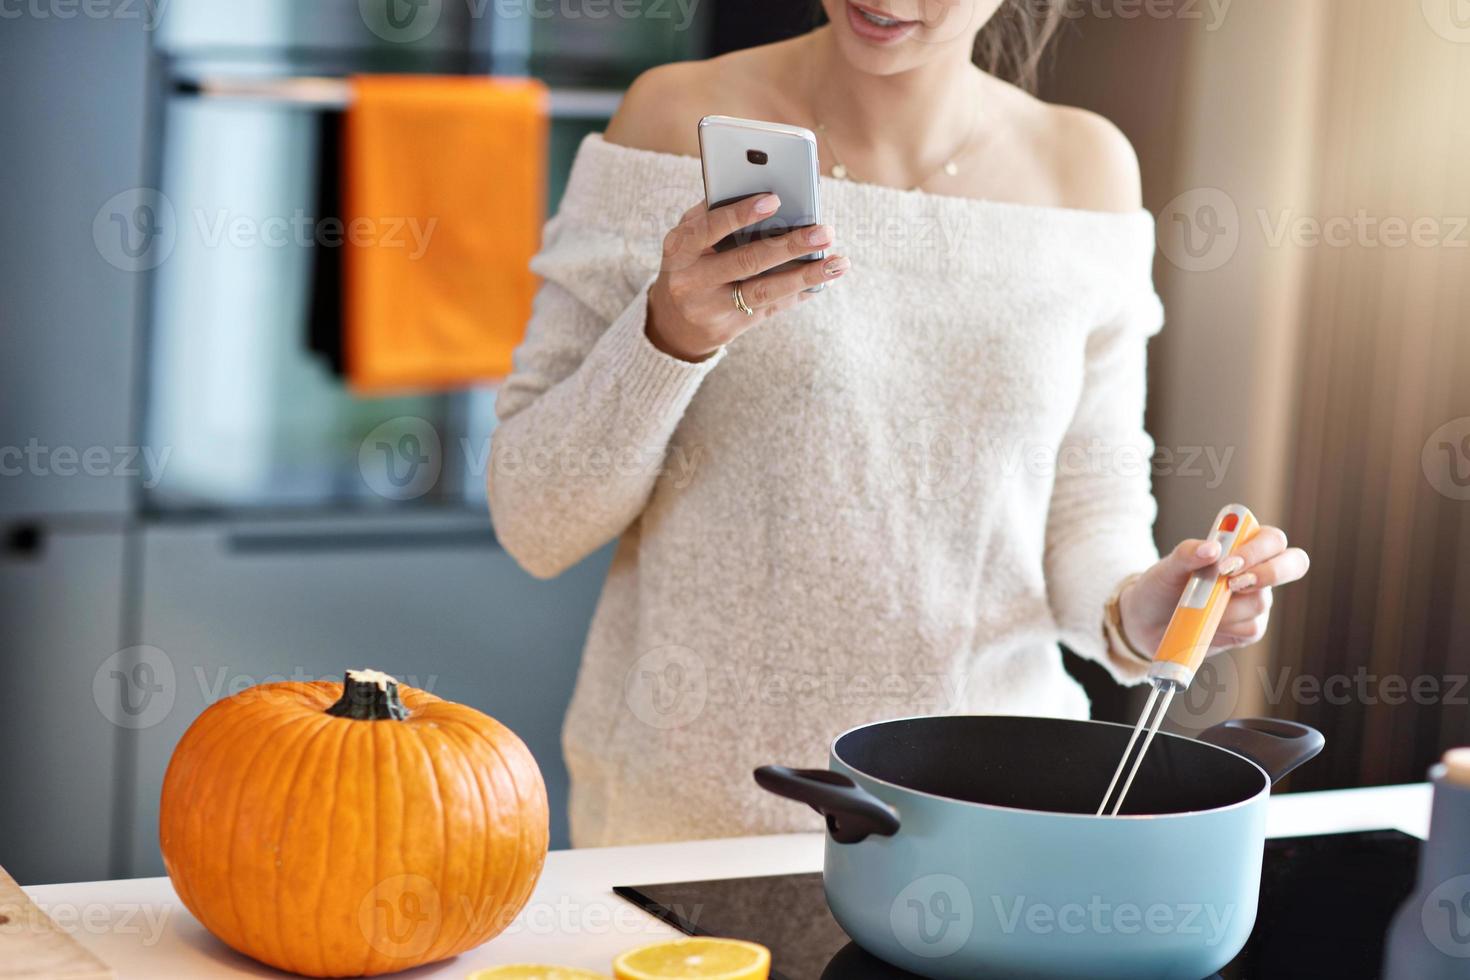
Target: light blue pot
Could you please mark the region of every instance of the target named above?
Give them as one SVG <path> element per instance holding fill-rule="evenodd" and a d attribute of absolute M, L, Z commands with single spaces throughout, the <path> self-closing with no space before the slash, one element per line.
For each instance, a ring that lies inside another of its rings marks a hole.
<path fill-rule="evenodd" d="M 854 729 L 833 741 L 830 772 L 763 768 L 756 779 L 771 791 L 811 804 L 829 819 L 823 881 L 833 915 L 856 943 L 888 963 L 935 980 L 974 980 L 979 977 L 1201 980 L 1236 957 L 1252 930 L 1257 910 L 1267 803 L 1272 782 L 1322 749 L 1322 735 L 1304 726 L 1266 720 L 1231 721 L 1194 740 L 1162 734 L 1153 745 L 1121 817 L 1092 816 L 1130 733 L 1126 725 L 988 715 L 907 719 Z"/>

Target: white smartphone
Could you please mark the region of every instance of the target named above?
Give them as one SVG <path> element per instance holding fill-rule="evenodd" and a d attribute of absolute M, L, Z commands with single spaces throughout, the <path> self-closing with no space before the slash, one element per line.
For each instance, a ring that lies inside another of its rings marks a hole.
<path fill-rule="evenodd" d="M 703 117 L 698 127 L 707 204 L 711 210 L 757 194 L 776 193 L 782 203 L 774 216 L 726 238 L 715 247 L 720 252 L 761 238 L 820 223 L 819 168 L 816 135 L 808 129 L 775 123 L 715 115 Z M 819 261 L 827 256 L 823 250 L 800 257 L 795 263 Z M 825 282 L 808 290 L 814 292 L 825 289 Z"/>

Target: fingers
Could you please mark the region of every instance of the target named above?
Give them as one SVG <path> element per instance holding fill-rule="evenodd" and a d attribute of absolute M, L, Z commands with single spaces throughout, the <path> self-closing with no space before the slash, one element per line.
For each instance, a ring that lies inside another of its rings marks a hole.
<path fill-rule="evenodd" d="M 1256 619 L 1235 624 L 1228 628 L 1221 626 L 1212 642 L 1212 648 L 1226 649 L 1259 643 L 1265 637 L 1269 624 L 1269 615 L 1264 615 Z"/>
<path fill-rule="evenodd" d="M 1233 593 L 1248 593 L 1254 590 L 1268 590 L 1273 586 L 1284 585 L 1304 578 L 1310 566 L 1310 559 L 1306 552 L 1299 548 L 1288 548 L 1278 556 L 1253 567 L 1249 567 L 1229 579 L 1229 586 Z"/>
<path fill-rule="evenodd" d="M 801 291 L 785 297 L 767 306 L 761 308 L 758 312 L 758 319 L 763 320 L 770 319 L 813 299 L 820 294 Z"/>
<path fill-rule="evenodd" d="M 1243 570 L 1250 569 L 1284 552 L 1287 547 L 1287 539 L 1285 533 L 1279 528 L 1271 526 L 1262 526 L 1257 533 L 1231 556 L 1220 563 L 1220 573 L 1230 577 Z"/>
<path fill-rule="evenodd" d="M 829 226 L 817 225 L 754 241 L 735 249 L 711 257 L 700 264 L 699 273 L 706 285 L 717 285 L 751 279 L 790 261 L 827 248 L 833 243 L 833 231 Z"/>
<path fill-rule="evenodd" d="M 691 206 L 663 239 L 662 271 L 673 273 L 685 273 L 697 266 L 699 259 L 711 250 L 715 244 L 735 231 L 764 220 L 780 208 L 779 198 L 772 194 L 754 196 L 711 211 L 702 203 Z"/>
<path fill-rule="evenodd" d="M 839 278 L 850 269 L 850 260 L 841 256 L 834 256 L 825 260 L 803 263 L 801 267 L 771 273 L 741 283 L 741 292 L 747 304 L 756 310 L 761 311 L 825 282 Z"/>
<path fill-rule="evenodd" d="M 1222 618 L 1220 628 L 1229 631 L 1238 626 L 1247 625 L 1270 613 L 1274 598 L 1271 589 L 1264 589 L 1249 593 L 1231 595 Z"/>
<path fill-rule="evenodd" d="M 1228 649 L 1257 643 L 1266 636 L 1274 597 L 1271 588 L 1263 588 L 1256 591 L 1232 595 L 1227 606 L 1212 644 L 1214 648 Z"/>
<path fill-rule="evenodd" d="M 1220 557 L 1220 544 L 1212 540 L 1186 539 L 1178 544 L 1173 550 L 1160 564 L 1159 570 L 1164 574 L 1165 583 L 1169 589 L 1181 589 L 1195 571 L 1208 566 Z"/>
<path fill-rule="evenodd" d="M 1227 577 L 1231 597 L 1212 644 L 1212 649 L 1224 650 L 1251 645 L 1263 639 L 1268 629 L 1275 587 L 1302 579 L 1308 570 L 1311 561 L 1304 549 L 1288 547 L 1287 537 L 1280 528 L 1264 526 L 1233 555 L 1219 562 L 1219 572 Z"/>
<path fill-rule="evenodd" d="M 780 206 L 780 199 L 774 194 L 763 194 L 707 211 L 701 215 L 696 211 L 689 219 L 703 248 L 712 248 L 718 243 L 735 232 L 764 220 L 776 213 Z"/>
<path fill-rule="evenodd" d="M 1187 539 L 1178 544 L 1169 557 L 1171 561 L 1192 572 L 1208 565 L 1220 556 L 1220 544 L 1213 540 Z"/>

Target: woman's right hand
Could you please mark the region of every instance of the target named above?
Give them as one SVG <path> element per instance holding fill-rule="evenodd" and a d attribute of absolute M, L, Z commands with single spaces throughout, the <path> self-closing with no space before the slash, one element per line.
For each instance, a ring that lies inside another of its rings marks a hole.
<path fill-rule="evenodd" d="M 735 232 L 768 219 L 781 205 L 775 194 L 765 194 L 711 210 L 701 203 L 690 209 L 664 239 L 661 271 L 649 291 L 647 334 L 653 345 L 666 354 L 691 362 L 705 359 L 751 327 L 818 295 L 805 290 L 842 277 L 851 266 L 847 258 L 835 255 L 788 270 L 770 271 L 793 259 L 827 248 L 833 241 L 833 230 L 823 224 L 758 239 L 730 251 L 716 252 L 713 246 Z M 753 315 L 747 315 L 734 303 L 733 288 L 737 282 Z"/>

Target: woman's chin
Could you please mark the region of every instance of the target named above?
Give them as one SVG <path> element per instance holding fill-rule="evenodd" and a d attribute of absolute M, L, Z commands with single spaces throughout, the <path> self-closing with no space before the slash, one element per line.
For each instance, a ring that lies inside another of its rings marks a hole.
<path fill-rule="evenodd" d="M 915 68 L 924 62 L 924 51 L 915 49 L 917 44 L 912 40 L 879 46 L 855 35 L 844 25 L 834 25 L 834 31 L 839 49 L 845 61 L 853 68 L 866 74 L 881 76 L 896 75 Z"/>

